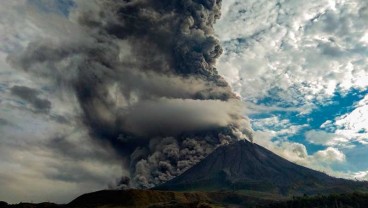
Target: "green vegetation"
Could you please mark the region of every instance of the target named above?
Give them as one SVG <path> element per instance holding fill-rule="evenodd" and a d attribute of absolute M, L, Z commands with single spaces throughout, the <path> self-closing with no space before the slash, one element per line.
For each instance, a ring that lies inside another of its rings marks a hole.
<path fill-rule="evenodd" d="M 142 208 L 174 208 L 178 207 L 184 208 L 188 207 L 201 208 L 239 207 L 250 208 L 368 208 L 368 193 L 364 192 L 359 192 L 340 194 L 304 196 L 298 196 L 287 198 L 281 195 L 265 193 L 254 191 L 244 191 L 202 192 L 179 192 L 165 191 L 143 190 L 122 190 L 120 191 L 103 191 L 82 195 L 69 204 L 63 205 L 58 205 L 50 203 L 33 204 L 27 203 L 23 203 L 15 205 L 8 205 L 4 202 L 0 203 L 0 208 L 91 208 L 120 208 L 124 207 L 131 208 L 141 207 Z"/>
<path fill-rule="evenodd" d="M 268 208 L 312 208 L 310 207 L 317 208 L 368 208 L 368 193 L 363 193 L 355 192 L 350 194 L 333 194 L 326 196 L 327 195 L 311 196 L 293 197 L 293 199 L 288 201 L 273 203 L 265 207 L 263 206 L 261 207 Z"/>

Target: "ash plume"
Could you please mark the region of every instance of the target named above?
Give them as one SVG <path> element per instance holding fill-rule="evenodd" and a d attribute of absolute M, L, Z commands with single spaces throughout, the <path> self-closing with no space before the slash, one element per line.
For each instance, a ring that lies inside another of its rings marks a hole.
<path fill-rule="evenodd" d="M 220 145 L 242 139 L 252 139 L 252 132 L 248 119 L 243 116 L 243 106 L 225 81 L 217 72 L 215 66 L 216 60 L 222 53 L 221 47 L 214 34 L 213 25 L 220 16 L 221 0 L 162 0 L 158 1 L 140 0 L 97 0 L 93 1 L 78 1 L 69 18 L 69 23 L 74 30 L 74 38 L 61 35 L 48 40 L 42 39 L 29 43 L 26 49 L 21 53 L 9 55 L 8 60 L 14 66 L 36 76 L 45 78 L 56 85 L 59 89 L 76 97 L 82 113 L 82 121 L 89 131 L 92 138 L 109 142 L 124 159 L 123 167 L 131 172 L 130 179 L 125 176 L 118 183 L 127 186 L 146 188 L 159 184 L 178 175 L 202 159 Z"/>

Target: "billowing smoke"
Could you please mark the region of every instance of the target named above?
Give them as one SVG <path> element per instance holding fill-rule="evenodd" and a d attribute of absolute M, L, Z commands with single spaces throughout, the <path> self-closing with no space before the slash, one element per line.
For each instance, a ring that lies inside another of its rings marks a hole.
<path fill-rule="evenodd" d="M 110 142 L 125 161 L 123 165 L 132 174 L 118 181 L 122 186 L 151 187 L 175 177 L 202 159 L 220 145 L 242 139 L 252 139 L 249 121 L 244 117 L 243 106 L 223 78 L 219 76 L 215 67 L 216 59 L 222 54 L 222 49 L 214 35 L 213 25 L 220 16 L 221 0 L 162 0 L 158 1 L 144 0 L 97 0 L 93 1 L 78 1 L 69 18 L 75 32 L 74 37 L 66 37 L 61 34 L 56 39 L 32 41 L 22 53 L 9 55 L 8 59 L 14 66 L 38 77 L 46 78 L 60 89 L 76 97 L 82 113 L 82 121 L 89 130 L 92 138 Z"/>

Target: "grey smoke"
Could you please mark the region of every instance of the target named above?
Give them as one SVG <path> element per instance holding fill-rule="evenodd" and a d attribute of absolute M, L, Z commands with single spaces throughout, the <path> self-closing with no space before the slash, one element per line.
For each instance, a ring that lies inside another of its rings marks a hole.
<path fill-rule="evenodd" d="M 45 99 L 43 99 L 39 97 L 40 93 L 39 91 L 25 86 L 13 86 L 11 89 L 11 94 L 16 96 L 29 103 L 32 105 L 36 112 L 48 112 L 51 108 L 51 103 L 49 100 Z"/>
<path fill-rule="evenodd" d="M 190 131 L 212 129 L 217 127 L 228 126 L 234 121 L 241 112 L 240 106 L 238 106 L 230 101 L 226 102 L 219 100 L 204 100 L 182 99 L 161 99 L 159 100 L 151 100 L 139 103 L 128 109 L 126 114 L 122 113 L 121 118 L 125 119 L 121 123 L 124 130 L 140 136 L 174 135 Z"/>
<path fill-rule="evenodd" d="M 9 126 L 16 126 L 14 124 L 9 121 L 5 119 L 0 118 L 0 127 Z"/>
<path fill-rule="evenodd" d="M 133 156 L 139 158 L 135 166 L 135 171 L 134 180 L 140 185 L 144 187 L 151 187 L 157 184 L 167 181 L 180 174 L 201 160 L 215 149 L 219 144 L 212 143 L 213 139 L 209 136 L 198 138 L 187 138 L 182 141 L 178 141 L 177 138 L 170 137 L 164 138 L 157 138 L 150 141 L 148 152 L 151 152 L 148 156 L 136 154 Z M 146 154 L 146 152 L 140 150 L 140 154 Z"/>
<path fill-rule="evenodd" d="M 25 50 L 20 53 L 9 55 L 8 60 L 14 67 L 50 81 L 61 91 L 77 98 L 82 114 L 82 121 L 89 131 L 92 138 L 109 142 L 127 163 L 123 163 L 124 168 L 129 169 L 131 181 L 124 177 L 119 183 L 123 186 L 151 187 L 175 177 L 202 159 L 220 145 L 242 139 L 252 139 L 252 131 L 248 121 L 243 115 L 243 106 L 226 82 L 217 72 L 215 64 L 222 51 L 218 41 L 214 35 L 213 25 L 220 16 L 221 0 L 164 0 L 160 1 L 138 0 L 96 0 L 94 1 L 76 1 L 76 8 L 70 13 L 70 27 L 75 29 L 75 38 L 55 37 L 49 40 L 42 39 L 31 42 Z"/>

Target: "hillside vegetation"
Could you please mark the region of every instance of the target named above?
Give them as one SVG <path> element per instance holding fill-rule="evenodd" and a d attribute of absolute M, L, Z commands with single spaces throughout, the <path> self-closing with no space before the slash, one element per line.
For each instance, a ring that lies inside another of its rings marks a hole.
<path fill-rule="evenodd" d="M 82 195 L 68 204 L 62 205 L 58 205 L 50 203 L 33 204 L 27 203 L 22 203 L 14 205 L 9 205 L 4 202 L 0 202 L 0 208 L 131 208 L 135 207 L 140 208 L 213 208 L 228 207 L 261 208 L 351 208 L 368 208 L 368 194 L 356 192 L 352 193 L 312 196 L 302 196 L 290 198 L 286 198 L 279 195 L 267 194 L 256 192 L 179 192 L 165 191 L 143 190 L 120 190 L 118 191 L 101 191 Z"/>
<path fill-rule="evenodd" d="M 327 208 L 325 207 L 332 208 L 368 208 L 368 193 L 360 193 L 356 192 L 349 194 L 333 194 L 326 196 L 323 195 L 310 197 L 306 196 L 300 197 L 294 197 L 292 200 L 270 204 L 265 208 L 312 208 L 310 207 L 317 208 Z"/>

